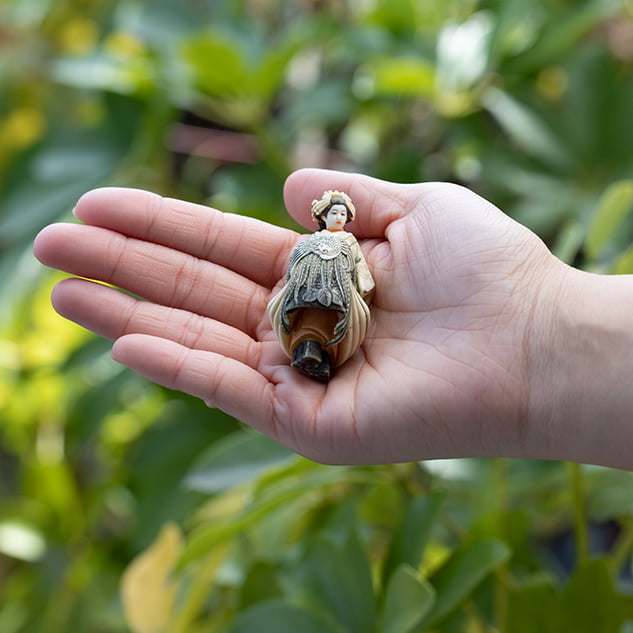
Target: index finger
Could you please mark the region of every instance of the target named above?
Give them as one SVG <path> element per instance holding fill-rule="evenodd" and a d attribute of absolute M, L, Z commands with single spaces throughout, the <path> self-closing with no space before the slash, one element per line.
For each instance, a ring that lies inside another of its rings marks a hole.
<path fill-rule="evenodd" d="M 288 253 L 297 241 L 297 234 L 287 229 L 275 226 L 254 218 L 226 213 L 206 206 L 163 197 L 143 190 L 110 187 L 92 190 L 81 197 L 76 206 L 74 212 L 77 218 L 88 224 L 110 229 L 126 236 L 166 246 L 225 267 L 264 286 L 273 287 L 284 274 Z"/>
<path fill-rule="evenodd" d="M 390 223 L 404 215 L 407 211 L 406 204 L 411 185 L 391 183 L 364 175 L 351 173 L 309 168 L 298 170 L 289 176 L 284 186 L 284 196 L 287 209 L 296 220 L 306 227 L 314 227 L 310 214 L 312 200 L 321 198 L 325 190 L 337 190 L 347 193 L 354 203 L 356 210 L 356 218 L 347 228 L 360 238 L 384 238 L 386 228 Z"/>

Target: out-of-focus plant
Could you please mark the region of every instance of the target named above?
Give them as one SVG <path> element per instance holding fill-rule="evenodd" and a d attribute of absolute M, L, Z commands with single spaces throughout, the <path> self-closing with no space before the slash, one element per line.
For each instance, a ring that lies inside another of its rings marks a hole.
<path fill-rule="evenodd" d="M 547 630 L 620 631 L 633 613 L 633 600 L 617 586 L 623 561 L 630 556 L 632 531 L 624 528 L 611 555 L 591 555 L 580 525 L 576 534 L 574 570 L 564 563 L 545 535 L 558 523 L 565 524 L 576 501 L 564 469 L 557 465 L 533 465 L 494 460 L 474 460 L 441 464 L 335 468 L 317 465 L 300 459 L 257 433 L 236 433 L 216 443 L 193 465 L 184 485 L 212 496 L 191 518 L 185 542 L 174 526 L 167 526 L 150 549 L 129 566 L 123 585 L 123 601 L 133 632 L 214 630 L 247 633 L 264 630 L 286 631 L 408 633 L 427 631 L 491 630 L 530 631 L 541 625 Z M 606 483 L 604 471 L 589 472 L 590 489 L 598 491 Z M 475 505 L 483 500 L 471 482 L 484 486 L 489 495 L 481 508 Z M 621 472 L 615 478 L 629 490 L 632 481 Z M 169 585 L 149 584 L 147 578 L 169 578 Z"/>
<path fill-rule="evenodd" d="M 0 396 L 0 632 L 43 633 L 56 630 L 116 633 L 293 631 L 411 633 L 422 631 L 625 631 L 631 628 L 630 572 L 633 531 L 632 482 L 628 473 L 558 464 L 479 460 L 363 468 L 332 468 L 305 462 L 193 399 L 154 386 L 111 363 L 107 345 L 53 315 L 47 295 L 59 275 L 42 270 L 29 253 L 34 232 L 55 219 L 73 220 L 70 211 L 81 192 L 99 185 L 137 186 L 290 225 L 282 209 L 281 186 L 289 170 L 306 165 L 358 170 L 395 181 L 450 180 L 465 183 L 538 232 L 563 260 L 599 272 L 633 272 L 633 126 L 633 6 L 626 0 L 448 0 L 286 1 L 280 0 L 83 0 L 5 0 L 0 10 Z"/>

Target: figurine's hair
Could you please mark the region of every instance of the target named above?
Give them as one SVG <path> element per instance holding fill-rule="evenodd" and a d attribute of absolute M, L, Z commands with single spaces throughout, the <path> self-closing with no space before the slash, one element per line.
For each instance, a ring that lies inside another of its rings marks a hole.
<path fill-rule="evenodd" d="M 347 210 L 348 221 L 354 220 L 355 216 L 355 208 L 350 198 L 346 193 L 338 191 L 326 190 L 320 200 L 319 198 L 312 201 L 311 212 L 312 218 L 318 224 L 321 229 L 325 227 L 324 217 L 329 211 L 331 207 L 337 204 L 342 204 Z"/>

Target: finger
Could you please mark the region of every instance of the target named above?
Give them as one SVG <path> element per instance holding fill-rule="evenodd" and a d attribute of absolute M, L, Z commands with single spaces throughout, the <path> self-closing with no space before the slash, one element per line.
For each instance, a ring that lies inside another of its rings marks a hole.
<path fill-rule="evenodd" d="M 275 437 L 273 418 L 273 385 L 261 374 L 252 368 L 237 361 L 211 352 L 190 349 L 175 342 L 147 335 L 133 334 L 118 339 L 113 346 L 112 355 L 114 359 L 154 382 L 169 388 L 179 390 L 204 400 L 208 406 L 215 407 L 270 436 Z"/>
<path fill-rule="evenodd" d="M 285 203 L 290 214 L 305 227 L 314 227 L 310 214 L 312 200 L 321 198 L 325 190 L 337 190 L 345 192 L 351 197 L 356 209 L 356 219 L 346 227 L 358 237 L 369 238 L 383 238 L 387 225 L 406 214 L 412 185 L 406 185 L 390 183 L 363 175 L 317 169 L 301 169 L 290 175 L 286 181 L 284 189 Z"/>
<path fill-rule="evenodd" d="M 224 266 L 258 283 L 272 287 L 284 273 L 287 255 L 297 239 L 296 233 L 252 218 L 222 212 L 205 206 L 168 198 L 137 189 L 113 188 L 101 188 L 82 195 L 75 208 L 74 214 L 85 223 L 110 229 L 131 237 L 160 244 Z"/>
<path fill-rule="evenodd" d="M 139 300 L 107 286 L 82 279 L 66 279 L 57 284 L 52 293 L 52 302 L 58 313 L 101 336 L 113 340 L 132 333 L 146 334 L 168 339 L 190 348 L 218 353 L 254 367 L 258 364 L 260 354 L 257 343 L 243 332 L 219 322 L 192 313 Z"/>
<path fill-rule="evenodd" d="M 38 235 L 34 247 L 35 255 L 45 264 L 76 275 L 109 283 L 156 303 L 185 310 L 221 321 L 252 334 L 262 322 L 270 292 L 252 281 L 222 267 L 163 246 L 130 238 L 103 228 L 76 224 L 58 224 L 47 227 Z"/>

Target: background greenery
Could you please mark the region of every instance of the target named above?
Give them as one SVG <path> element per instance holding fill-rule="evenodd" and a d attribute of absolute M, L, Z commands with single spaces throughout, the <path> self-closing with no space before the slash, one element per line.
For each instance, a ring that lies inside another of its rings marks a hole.
<path fill-rule="evenodd" d="M 633 272 L 633 123 L 633 2 L 621 0 L 366 0 L 355 2 L 316 0 L 4 0 L 0 2 L 0 482 L 0 633 L 118 633 L 287 632 L 344 633 L 632 631 L 633 479 L 629 473 L 575 465 L 505 460 L 460 460 L 368 468 L 325 467 L 300 459 L 197 401 L 150 384 L 110 361 L 108 346 L 53 314 L 48 293 L 60 276 L 37 265 L 30 252 L 32 237 L 46 223 L 67 218 L 79 194 L 95 186 L 111 184 L 140 187 L 289 225 L 280 196 L 283 180 L 293 168 L 310 165 L 357 170 L 394 181 L 449 180 L 466 184 L 539 233 L 560 258 L 596 271 Z"/>

